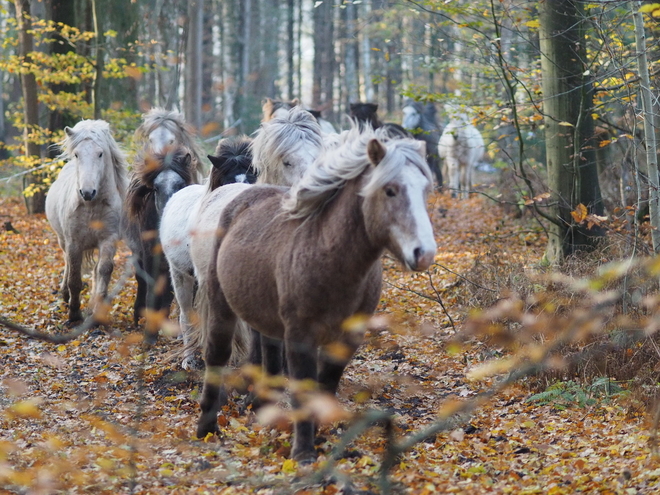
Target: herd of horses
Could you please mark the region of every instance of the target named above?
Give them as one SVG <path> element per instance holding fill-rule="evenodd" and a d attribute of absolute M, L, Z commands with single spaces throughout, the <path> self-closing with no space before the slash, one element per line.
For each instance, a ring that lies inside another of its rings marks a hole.
<path fill-rule="evenodd" d="M 410 101 L 404 108 L 403 126 L 378 120 L 376 104 L 351 105 L 352 128 L 338 133 L 318 115 L 303 109 L 298 101 L 280 102 L 266 99 L 262 124 L 252 138 L 245 136 L 221 139 L 209 160 L 212 166 L 207 178 L 202 177 L 205 160 L 192 130 L 179 113 L 152 108 L 134 134 L 138 147 L 131 169 L 104 120 L 84 120 L 66 130 L 61 153 L 67 161 L 47 195 L 46 214 L 66 258 L 61 288 L 71 324 L 83 319 L 80 302 L 82 265 L 97 248 L 99 254 L 93 270 L 89 312 L 93 316 L 106 302 L 117 242 L 123 238 L 132 251 L 138 287 L 134 305 L 134 322 L 150 312 L 167 316 L 175 296 L 179 307 L 179 322 L 183 339 L 182 366 L 187 369 L 201 365 L 196 356 L 201 352 L 205 374 L 196 437 L 218 432 L 217 413 L 228 397 L 222 382 L 222 371 L 228 364 L 246 362 L 261 366 L 271 375 L 286 371 L 292 380 L 313 380 L 321 391 L 335 394 L 342 372 L 362 341 L 362 333 L 344 330 L 344 322 L 355 315 L 372 315 L 381 295 L 381 254 L 387 249 L 409 270 L 426 270 L 433 262 L 437 246 L 425 204 L 428 193 L 447 176 L 452 191 L 466 195 L 471 186 L 471 169 L 483 153 L 481 134 L 463 116 L 453 119 L 442 133 L 432 106 Z M 313 417 L 299 417 L 294 423 L 293 457 L 301 462 L 315 459 Z M 301 406 L 299 395 L 292 393 L 293 408 Z"/>

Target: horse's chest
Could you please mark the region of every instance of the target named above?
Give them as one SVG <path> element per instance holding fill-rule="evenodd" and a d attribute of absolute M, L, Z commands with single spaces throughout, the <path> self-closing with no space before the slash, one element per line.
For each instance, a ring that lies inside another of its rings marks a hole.
<path fill-rule="evenodd" d="M 70 215 L 72 220 L 69 224 L 71 233 L 84 237 L 88 244 L 95 245 L 102 240 L 119 232 L 119 215 L 110 204 L 103 202 L 96 204 L 80 204 Z"/>

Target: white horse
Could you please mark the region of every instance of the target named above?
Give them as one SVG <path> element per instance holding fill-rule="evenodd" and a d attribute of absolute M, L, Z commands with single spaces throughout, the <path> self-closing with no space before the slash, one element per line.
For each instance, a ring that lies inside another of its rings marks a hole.
<path fill-rule="evenodd" d="M 196 277 L 200 287 L 205 281 L 206 271 L 211 258 L 213 245 L 216 235 L 218 217 L 222 208 L 249 185 L 244 183 L 230 184 L 214 189 L 210 185 L 189 187 L 175 194 L 166 207 L 161 221 L 160 236 L 164 251 L 169 263 L 175 292 L 180 309 L 180 324 L 186 350 L 182 365 L 186 369 L 194 364 L 193 350 L 188 347 L 191 325 L 190 316 L 193 311 L 193 289 Z M 275 118 L 262 124 L 252 144 L 253 166 L 258 174 L 257 183 L 290 186 L 300 178 L 305 170 L 316 158 L 324 147 L 319 126 L 310 114 L 299 107 L 293 107 L 281 118 Z M 242 346 L 245 342 L 239 341 L 237 345 Z"/>
<path fill-rule="evenodd" d="M 83 120 L 71 128 L 65 127 L 66 136 L 60 144 L 63 151 L 62 156 L 68 160 L 46 196 L 46 215 L 57 236 L 59 245 L 65 254 L 65 269 L 61 287 L 62 298 L 69 304 L 69 322 L 79 321 L 83 318 L 80 309 L 81 275 L 83 259 L 90 259 L 95 249 L 99 250 L 98 260 L 93 269 L 93 280 L 90 303 L 95 310 L 107 295 L 109 282 L 114 268 L 113 260 L 117 243 L 122 236 L 124 212 L 123 201 L 127 186 L 127 165 L 123 154 L 112 136 L 107 122 L 100 120 Z"/>
<path fill-rule="evenodd" d="M 438 144 L 438 155 L 443 161 L 442 175 L 448 183 L 452 196 L 456 197 L 467 198 L 472 187 L 473 170 L 485 151 L 483 138 L 477 128 L 471 124 L 466 114 L 458 114 L 452 118 L 449 124 L 445 127 Z"/>

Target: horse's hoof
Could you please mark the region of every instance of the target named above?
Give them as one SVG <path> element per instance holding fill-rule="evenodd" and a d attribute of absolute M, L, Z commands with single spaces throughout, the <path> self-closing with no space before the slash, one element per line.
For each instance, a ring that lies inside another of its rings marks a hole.
<path fill-rule="evenodd" d="M 83 322 L 83 320 L 82 315 L 70 315 L 68 319 L 65 323 L 65 326 L 70 327 L 68 328 L 74 327 Z"/>
<path fill-rule="evenodd" d="M 201 440 L 205 439 L 209 433 L 213 435 L 220 436 L 220 431 L 217 424 L 217 419 L 214 425 L 198 425 L 196 433 L 196 437 Z"/>
<path fill-rule="evenodd" d="M 203 360 L 199 359 L 195 355 L 189 356 L 183 359 L 181 365 L 182 368 L 187 371 L 196 370 L 204 370 L 204 364 Z"/>
<path fill-rule="evenodd" d="M 307 465 L 316 462 L 317 458 L 316 451 L 312 448 L 311 450 L 307 449 L 298 449 L 294 448 L 292 452 L 292 458 L 297 461 L 299 465 Z"/>

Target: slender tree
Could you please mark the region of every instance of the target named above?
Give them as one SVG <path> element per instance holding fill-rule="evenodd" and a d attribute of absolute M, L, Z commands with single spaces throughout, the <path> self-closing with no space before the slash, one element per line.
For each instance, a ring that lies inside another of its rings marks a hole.
<path fill-rule="evenodd" d="M 201 128 L 202 90 L 202 59 L 203 37 L 203 21 L 204 9 L 203 0 L 191 0 L 188 4 L 188 37 L 186 51 L 185 74 L 185 90 L 184 113 L 188 122 L 198 130 Z"/>

